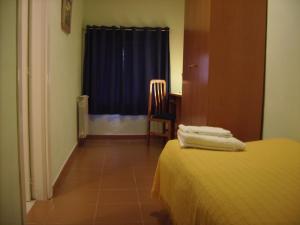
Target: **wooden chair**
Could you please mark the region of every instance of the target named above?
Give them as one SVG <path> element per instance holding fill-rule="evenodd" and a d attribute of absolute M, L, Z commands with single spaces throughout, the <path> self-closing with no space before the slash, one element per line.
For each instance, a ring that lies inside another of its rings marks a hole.
<path fill-rule="evenodd" d="M 168 140 L 172 139 L 173 135 L 175 116 L 176 115 L 168 113 L 168 106 L 166 90 L 166 81 L 164 80 L 151 80 L 150 83 L 149 97 L 148 106 L 148 119 L 147 140 L 149 145 L 150 140 L 150 136 L 157 136 L 164 137 Z M 162 124 L 162 133 L 156 132 L 151 132 L 151 122 L 154 121 Z"/>

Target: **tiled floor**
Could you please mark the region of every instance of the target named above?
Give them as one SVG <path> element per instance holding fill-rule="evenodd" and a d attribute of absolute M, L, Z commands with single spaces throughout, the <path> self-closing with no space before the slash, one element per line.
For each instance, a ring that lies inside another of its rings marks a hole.
<path fill-rule="evenodd" d="M 170 225 L 171 223 L 166 211 L 159 202 L 150 198 L 150 190 L 155 169 L 158 157 L 164 145 L 160 140 L 153 140 L 148 148 L 145 139 L 117 139 L 111 140 L 107 139 L 97 140 L 89 140 L 81 147 L 77 148 L 69 161 L 62 174 L 55 189 L 54 199 L 47 201 L 38 201 L 30 211 L 27 218 L 27 225 Z"/>

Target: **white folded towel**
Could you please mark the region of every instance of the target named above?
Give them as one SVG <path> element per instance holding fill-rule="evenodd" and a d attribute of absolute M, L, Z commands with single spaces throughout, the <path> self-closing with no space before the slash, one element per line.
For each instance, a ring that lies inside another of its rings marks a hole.
<path fill-rule="evenodd" d="M 193 133 L 203 135 L 207 135 L 221 137 L 228 137 L 226 138 L 232 137 L 232 135 L 230 131 L 222 128 L 217 127 L 203 126 L 186 126 L 182 124 L 179 125 L 179 130 L 180 130 L 186 133 Z"/>
<path fill-rule="evenodd" d="M 181 146 L 182 147 L 201 148 L 205 149 L 220 150 L 231 151 L 244 150 L 245 148 L 245 144 L 239 140 L 233 137 L 228 137 L 230 138 L 212 136 L 195 134 L 196 133 L 189 133 L 183 132 L 179 129 L 177 132 L 179 142 Z"/>

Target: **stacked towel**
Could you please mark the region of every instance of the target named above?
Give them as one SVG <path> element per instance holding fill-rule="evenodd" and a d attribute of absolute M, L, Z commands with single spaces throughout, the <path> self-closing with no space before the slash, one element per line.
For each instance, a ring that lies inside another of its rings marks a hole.
<path fill-rule="evenodd" d="M 182 148 L 183 147 L 201 148 L 208 149 L 217 150 L 234 151 L 241 150 L 245 149 L 245 144 L 239 140 L 233 137 L 230 131 L 221 128 L 202 126 L 198 127 L 194 126 L 188 126 L 180 125 L 177 133 L 179 142 Z"/>
<path fill-rule="evenodd" d="M 180 130 L 185 133 L 195 133 L 201 135 L 205 135 L 221 137 L 228 137 L 226 138 L 232 137 L 232 135 L 230 131 L 222 128 L 205 126 L 186 126 L 182 124 L 179 125 L 179 130 Z"/>

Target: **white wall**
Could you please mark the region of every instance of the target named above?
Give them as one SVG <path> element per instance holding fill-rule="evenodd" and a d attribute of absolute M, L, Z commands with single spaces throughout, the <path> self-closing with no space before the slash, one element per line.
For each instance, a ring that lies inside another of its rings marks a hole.
<path fill-rule="evenodd" d="M 18 136 L 17 113 L 17 30 L 17 0 L 0 0 L 0 225 L 20 225 L 22 222 L 21 203 L 19 175 L 18 152 Z"/>
<path fill-rule="evenodd" d="M 73 3 L 72 13 L 71 34 L 65 34 L 61 28 L 61 0 L 51 0 L 49 3 L 49 83 L 50 87 L 49 94 L 49 120 L 50 132 L 49 132 L 51 159 L 51 169 L 52 183 L 59 173 L 65 161 L 73 149 L 77 142 L 77 116 L 76 99 L 81 93 L 81 76 L 82 64 L 81 60 L 82 54 L 82 42 L 83 0 L 74 0 Z"/>
<path fill-rule="evenodd" d="M 266 78 L 265 101 L 263 138 L 281 137 L 286 137 L 296 139 L 300 141 L 300 28 L 300 0 L 270 0 L 268 4 L 268 17 L 267 40 Z"/>
<path fill-rule="evenodd" d="M 89 115 L 89 134 L 92 135 L 137 135 L 146 134 L 147 126 L 146 120 L 146 116 L 130 116 L 108 115 Z"/>
<path fill-rule="evenodd" d="M 170 27 L 170 51 L 171 73 L 171 91 L 176 93 L 181 92 L 182 80 L 183 46 L 184 11 L 184 0 L 125 0 L 84 0 L 84 25 L 129 26 L 147 26 Z M 90 134 L 142 134 L 146 133 L 146 122 L 145 117 L 111 116 L 90 116 Z"/>

